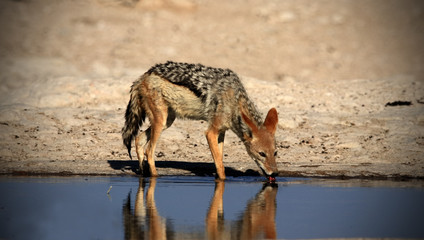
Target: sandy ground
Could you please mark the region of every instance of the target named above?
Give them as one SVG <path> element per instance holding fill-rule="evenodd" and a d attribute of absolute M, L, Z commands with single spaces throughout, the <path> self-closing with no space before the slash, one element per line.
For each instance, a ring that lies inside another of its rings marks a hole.
<path fill-rule="evenodd" d="M 154 64 L 168 60 L 198 63 L 232 69 L 241 76 L 248 92 L 264 114 L 271 106 L 278 109 L 280 121 L 277 134 L 278 164 L 282 176 L 393 177 L 424 177 L 424 5 L 422 1 L 399 0 L 291 1 L 239 0 L 231 1 L 217 0 L 158 0 L 36 1 L 23 0 L 19 1 L 1 1 L 0 57 L 0 173 L 7 174 L 136 174 L 138 163 L 129 159 L 121 140 L 120 131 L 132 81 Z M 164 132 L 157 148 L 157 164 L 160 175 L 211 175 L 215 170 L 204 134 L 207 123 L 177 120 L 172 127 Z M 245 152 L 244 146 L 234 134 L 227 133 L 224 161 L 228 175 L 257 174 L 258 168 Z M 386 105 L 398 101 L 407 101 L 411 105 L 399 106 Z"/>

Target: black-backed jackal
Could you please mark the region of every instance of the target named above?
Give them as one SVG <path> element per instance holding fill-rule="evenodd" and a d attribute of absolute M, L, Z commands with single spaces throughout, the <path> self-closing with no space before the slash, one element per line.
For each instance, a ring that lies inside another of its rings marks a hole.
<path fill-rule="evenodd" d="M 171 126 L 176 118 L 183 118 L 208 121 L 209 126 L 206 132 L 206 137 L 216 166 L 218 178 L 222 180 L 226 178 L 223 163 L 223 145 L 226 130 L 231 129 L 243 142 L 248 153 L 260 168 L 269 181 L 274 181 L 278 171 L 275 158 L 277 154 L 275 142 L 275 133 L 277 128 L 278 116 L 275 108 L 270 109 L 264 121 L 249 97 L 239 78 L 232 70 L 208 67 L 198 64 L 177 63 L 169 61 L 163 64 L 158 64 L 149 69 L 146 73 L 133 83 L 130 92 L 130 98 L 125 115 L 125 125 L 122 130 L 123 141 L 126 146 L 131 158 L 131 142 L 134 137 L 137 156 L 140 164 L 140 168 L 143 169 L 144 153 L 147 158 L 151 176 L 158 176 L 154 161 L 154 153 L 156 145 L 162 131 Z M 148 116 L 151 126 L 143 132 L 139 132 L 139 128 Z"/>

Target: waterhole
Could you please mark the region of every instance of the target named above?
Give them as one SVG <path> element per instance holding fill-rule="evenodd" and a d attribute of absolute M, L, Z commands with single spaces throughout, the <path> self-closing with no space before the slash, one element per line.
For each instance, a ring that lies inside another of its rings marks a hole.
<path fill-rule="evenodd" d="M 393 181 L 304 179 L 296 178 L 278 178 L 275 184 L 264 183 L 262 177 L 250 177 L 230 178 L 224 182 L 216 182 L 210 177 L 167 177 L 153 178 L 121 177 L 7 177 L 0 177 L 0 239 L 257 239 L 276 238 L 280 239 L 341 238 L 424 238 L 424 183 L 420 181 L 397 182 Z"/>

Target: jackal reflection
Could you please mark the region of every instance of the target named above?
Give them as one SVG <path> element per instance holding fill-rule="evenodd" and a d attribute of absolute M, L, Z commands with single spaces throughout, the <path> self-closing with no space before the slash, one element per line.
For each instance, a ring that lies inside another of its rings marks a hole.
<path fill-rule="evenodd" d="M 249 200 L 242 215 L 235 221 L 228 221 L 224 219 L 224 203 L 223 198 L 225 186 L 225 181 L 220 181 L 216 182 L 214 192 L 208 209 L 206 213 L 204 230 L 195 230 L 188 232 L 189 226 L 183 231 L 175 230 L 170 219 L 166 219 L 160 216 L 155 200 L 156 178 L 151 178 L 147 188 L 145 179 L 141 178 L 135 200 L 134 209 L 131 205 L 131 193 L 129 193 L 123 208 L 123 213 L 125 233 L 125 239 L 265 239 L 276 239 L 276 233 L 275 217 L 276 211 L 276 197 L 278 189 L 277 184 L 273 184 L 265 183 L 259 191 L 253 198 Z"/>

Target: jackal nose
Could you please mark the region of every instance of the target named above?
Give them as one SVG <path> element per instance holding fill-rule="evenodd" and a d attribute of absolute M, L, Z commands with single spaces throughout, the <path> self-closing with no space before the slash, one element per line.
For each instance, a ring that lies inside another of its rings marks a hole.
<path fill-rule="evenodd" d="M 267 176 L 274 177 L 278 176 L 278 170 L 276 166 L 272 167 L 266 172 L 266 174 Z"/>
<path fill-rule="evenodd" d="M 278 172 L 274 172 L 268 173 L 270 172 L 264 172 L 266 177 L 269 178 L 274 178 L 278 176 Z"/>

